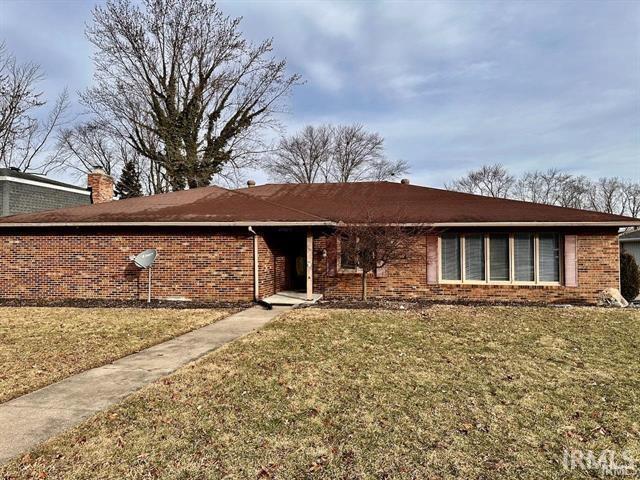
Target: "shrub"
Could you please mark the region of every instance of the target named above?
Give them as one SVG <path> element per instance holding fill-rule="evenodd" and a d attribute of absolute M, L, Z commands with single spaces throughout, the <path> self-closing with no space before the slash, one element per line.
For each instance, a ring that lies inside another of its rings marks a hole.
<path fill-rule="evenodd" d="M 640 268 L 631 254 L 622 251 L 620 259 L 621 265 L 621 294 L 627 301 L 631 301 L 637 297 L 640 292 Z"/>

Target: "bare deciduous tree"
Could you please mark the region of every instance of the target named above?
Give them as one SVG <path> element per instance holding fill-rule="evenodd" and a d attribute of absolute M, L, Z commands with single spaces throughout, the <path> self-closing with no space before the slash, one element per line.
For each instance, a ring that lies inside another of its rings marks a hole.
<path fill-rule="evenodd" d="M 557 169 L 551 169 L 544 171 L 535 171 L 525 173 L 521 178 L 517 180 L 514 189 L 515 197 L 524 200 L 532 201 L 537 203 L 556 204 L 559 202 L 559 197 L 563 185 L 571 179 L 570 175 L 564 173 Z"/>
<path fill-rule="evenodd" d="M 384 159 L 384 140 L 379 134 L 367 132 L 362 125 L 356 124 L 336 127 L 332 158 L 327 173 L 328 180 L 338 182 L 349 182 L 362 180 L 370 178 L 371 169 L 373 164 Z"/>
<path fill-rule="evenodd" d="M 230 165 L 244 165 L 260 147 L 260 133 L 265 127 L 274 126 L 274 113 L 282 106 L 281 101 L 299 81 L 299 76 L 286 74 L 286 62 L 272 58 L 272 44 L 270 40 L 254 45 L 248 42 L 238 30 L 240 19 L 226 18 L 211 0 L 143 0 L 143 9 L 127 0 L 110 0 L 103 6 L 96 6 L 93 11 L 93 22 L 86 33 L 95 48 L 94 61 L 95 67 L 94 86 L 82 94 L 82 101 L 98 119 L 107 123 L 139 153 L 163 168 L 172 190 L 208 185 L 214 176 Z"/>
<path fill-rule="evenodd" d="M 568 180 L 559 185 L 558 184 L 559 191 L 556 195 L 558 206 L 581 209 L 586 208 L 585 203 L 585 197 L 591 185 L 590 180 L 584 176 L 572 176 Z"/>
<path fill-rule="evenodd" d="M 368 297 L 367 286 L 367 275 L 381 271 L 388 266 L 402 264 L 408 261 L 419 261 L 424 252 L 418 247 L 417 236 L 425 233 L 425 229 L 418 227 L 405 227 L 394 224 L 377 224 L 373 221 L 360 224 L 345 224 L 337 229 L 336 234 L 340 241 L 341 258 L 348 258 L 361 276 L 361 300 L 366 301 Z"/>
<path fill-rule="evenodd" d="M 394 179 L 396 179 L 409 172 L 409 165 L 403 160 L 392 160 L 384 158 L 379 160 L 372 162 L 367 176 L 367 180 L 380 181 Z"/>
<path fill-rule="evenodd" d="M 270 157 L 268 167 L 271 175 L 281 181 L 297 183 L 313 183 L 325 179 L 324 170 L 331 157 L 332 149 L 332 130 L 330 126 L 322 125 L 317 127 L 313 126 L 306 126 L 300 133 L 281 139 L 276 153 Z"/>
<path fill-rule="evenodd" d="M 70 128 L 62 129 L 58 135 L 57 154 L 55 161 L 50 163 L 50 169 L 70 173 L 77 178 L 81 178 L 98 166 L 111 176 L 116 177 L 120 174 L 124 166 L 129 163 L 135 165 L 135 169 L 143 185 L 143 193 L 148 194 L 156 194 L 168 191 L 168 186 L 162 169 L 154 162 L 143 157 L 105 123 L 97 121 L 87 121 Z"/>
<path fill-rule="evenodd" d="M 634 218 L 640 218 L 640 183 L 627 181 L 623 185 L 623 199 L 625 207 L 624 212 Z"/>
<path fill-rule="evenodd" d="M 66 89 L 59 95 L 44 120 L 39 119 L 38 110 L 46 105 L 42 92 L 37 90 L 38 83 L 44 78 L 39 65 L 32 63 L 19 63 L 14 55 L 9 52 L 4 43 L 0 43 L 0 165 L 7 167 L 16 167 L 23 171 L 33 171 L 46 172 L 49 161 L 56 155 L 55 151 L 48 151 L 55 131 L 65 123 L 69 105 L 68 94 Z"/>
<path fill-rule="evenodd" d="M 615 177 L 608 178 L 604 177 L 592 183 L 591 187 L 587 192 L 586 196 L 587 200 L 587 208 L 598 211 L 613 214 L 623 214 L 625 207 L 623 193 L 623 184 L 619 178 Z"/>
<path fill-rule="evenodd" d="M 625 215 L 636 217 L 640 216 L 640 184 L 632 181 L 626 181 L 616 177 L 604 177 L 593 181 L 584 176 L 575 176 L 556 169 L 541 171 L 526 172 L 517 179 L 511 175 L 500 165 L 491 165 L 469 172 L 465 177 L 445 185 L 448 189 L 490 196 L 497 196 L 566 207 L 588 209 L 608 213 Z"/>
<path fill-rule="evenodd" d="M 511 196 L 516 180 L 514 176 L 510 175 L 506 169 L 500 164 L 486 165 L 477 170 L 471 171 L 465 176 L 446 185 L 446 188 L 457 191 L 500 198 L 507 198 Z"/>
<path fill-rule="evenodd" d="M 380 181 L 397 177 L 408 171 L 408 165 L 402 160 L 393 161 L 384 156 L 384 140 L 379 134 L 366 131 L 360 124 L 346 126 L 321 125 L 317 127 L 308 125 L 299 133 L 283 138 L 274 154 L 270 156 L 264 166 L 273 178 L 279 181 L 300 183 L 329 182 L 349 182 L 370 180 Z"/>
<path fill-rule="evenodd" d="M 101 123 L 92 121 L 61 130 L 58 136 L 58 148 L 61 152 L 56 161 L 55 168 L 60 170 L 75 171 L 78 177 L 91 171 L 95 167 L 99 167 L 109 175 L 114 175 L 122 165 L 121 151 L 108 134 L 107 127 Z"/>

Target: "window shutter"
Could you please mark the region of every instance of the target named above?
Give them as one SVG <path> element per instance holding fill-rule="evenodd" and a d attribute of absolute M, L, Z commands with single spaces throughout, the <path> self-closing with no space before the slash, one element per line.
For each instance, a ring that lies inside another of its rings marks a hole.
<path fill-rule="evenodd" d="M 465 252 L 465 279 L 472 281 L 485 281 L 484 236 L 481 234 L 475 234 L 473 235 L 467 235 L 464 237 L 465 245 L 464 254 Z"/>
<path fill-rule="evenodd" d="M 337 273 L 337 235 L 331 235 L 327 237 L 326 244 L 326 254 L 327 252 L 326 260 L 327 276 L 331 277 L 335 277 Z"/>
<path fill-rule="evenodd" d="M 387 277 L 387 265 L 384 265 L 384 266 L 376 268 L 375 273 L 376 278 L 382 278 Z"/>
<path fill-rule="evenodd" d="M 566 235 L 564 238 L 564 264 L 565 286 L 570 287 L 577 287 L 578 285 L 577 253 L 577 235 Z"/>
<path fill-rule="evenodd" d="M 515 281 L 532 282 L 535 280 L 534 262 L 534 235 L 530 233 L 517 233 L 514 237 L 514 248 L 515 270 Z"/>
<path fill-rule="evenodd" d="M 426 238 L 427 256 L 426 254 L 427 266 L 427 284 L 438 284 L 438 237 L 435 235 L 427 235 Z"/>

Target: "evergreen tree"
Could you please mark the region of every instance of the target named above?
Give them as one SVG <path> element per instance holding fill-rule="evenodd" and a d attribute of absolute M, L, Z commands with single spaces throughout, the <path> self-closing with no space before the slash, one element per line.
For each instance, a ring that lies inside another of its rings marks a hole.
<path fill-rule="evenodd" d="M 124 165 L 122 172 L 115 188 L 116 195 L 121 199 L 139 197 L 143 195 L 139 172 L 138 171 L 135 162 L 131 161 L 127 161 Z"/>

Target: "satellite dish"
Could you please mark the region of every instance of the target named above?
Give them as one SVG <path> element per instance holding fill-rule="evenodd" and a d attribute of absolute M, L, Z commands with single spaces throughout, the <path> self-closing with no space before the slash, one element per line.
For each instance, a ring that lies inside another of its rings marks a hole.
<path fill-rule="evenodd" d="M 151 267 L 155 260 L 157 256 L 157 251 L 154 249 L 147 249 L 136 256 L 133 261 L 134 261 L 135 265 L 141 268 L 145 269 Z"/>
<path fill-rule="evenodd" d="M 151 267 L 155 260 L 157 256 L 157 250 L 153 249 L 147 249 L 136 256 L 133 260 L 136 266 L 143 269 L 148 269 L 148 297 L 147 302 L 151 303 Z"/>

